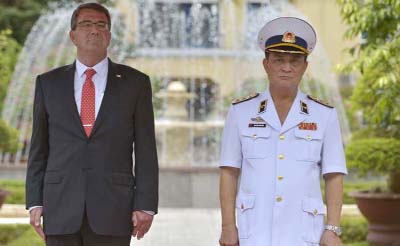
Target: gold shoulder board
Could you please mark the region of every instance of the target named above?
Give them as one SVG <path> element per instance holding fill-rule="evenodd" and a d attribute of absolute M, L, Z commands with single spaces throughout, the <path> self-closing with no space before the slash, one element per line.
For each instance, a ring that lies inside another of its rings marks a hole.
<path fill-rule="evenodd" d="M 234 105 L 239 104 L 239 103 L 247 101 L 257 97 L 260 94 L 258 93 L 253 93 L 249 95 L 238 99 L 233 100 L 232 103 Z"/>
<path fill-rule="evenodd" d="M 333 106 L 324 101 L 310 95 L 308 95 L 308 98 L 320 104 L 330 108 L 334 108 Z"/>

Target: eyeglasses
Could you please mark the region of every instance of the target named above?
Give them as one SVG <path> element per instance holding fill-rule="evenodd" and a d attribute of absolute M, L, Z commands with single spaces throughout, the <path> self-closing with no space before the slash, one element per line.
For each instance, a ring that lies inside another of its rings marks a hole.
<path fill-rule="evenodd" d="M 97 27 L 95 28 L 102 31 L 108 30 L 108 23 L 103 21 L 93 22 L 89 20 L 84 20 L 80 22 L 76 25 L 79 26 L 81 29 L 86 30 L 90 30 L 93 26 Z"/>

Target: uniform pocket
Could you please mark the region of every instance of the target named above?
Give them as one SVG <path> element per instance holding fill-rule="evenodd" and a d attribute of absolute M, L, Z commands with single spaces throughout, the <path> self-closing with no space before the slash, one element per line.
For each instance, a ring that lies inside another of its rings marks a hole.
<path fill-rule="evenodd" d="M 324 134 L 320 131 L 299 130 L 297 127 L 294 132 L 296 144 L 296 160 L 302 161 L 317 162 L 321 161 L 321 155 L 323 135 Z"/>
<path fill-rule="evenodd" d="M 317 198 L 304 198 L 302 202 L 302 211 L 303 209 L 302 220 L 303 230 L 304 232 L 303 237 L 304 241 L 311 243 L 319 244 L 322 234 L 324 230 L 324 223 L 325 207 L 322 200 Z"/>
<path fill-rule="evenodd" d="M 266 128 L 250 128 L 242 130 L 240 134 L 241 136 L 242 152 L 244 158 L 265 158 L 272 155 L 273 151 L 272 148 L 273 146 L 270 141 L 271 129 L 267 124 Z"/>
<path fill-rule="evenodd" d="M 239 238 L 244 239 L 249 238 L 251 234 L 251 226 L 254 226 L 254 213 L 255 195 L 249 194 L 239 194 L 236 200 L 237 216 L 238 230 Z"/>

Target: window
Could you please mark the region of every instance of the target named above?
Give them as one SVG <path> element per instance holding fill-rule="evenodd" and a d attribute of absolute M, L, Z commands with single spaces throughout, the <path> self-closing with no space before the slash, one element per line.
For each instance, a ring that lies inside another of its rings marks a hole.
<path fill-rule="evenodd" d="M 219 39 L 219 22 L 218 3 L 181 3 L 159 2 L 140 0 L 138 5 L 139 9 L 138 47 L 141 48 L 214 48 L 218 47 Z"/>

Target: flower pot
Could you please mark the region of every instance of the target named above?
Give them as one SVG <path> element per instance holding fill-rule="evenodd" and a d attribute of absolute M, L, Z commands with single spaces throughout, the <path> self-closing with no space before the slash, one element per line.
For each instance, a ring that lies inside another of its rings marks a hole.
<path fill-rule="evenodd" d="M 5 201 L 6 196 L 7 196 L 11 193 L 5 190 L 0 189 L 0 210 Z"/>
<path fill-rule="evenodd" d="M 367 240 L 370 246 L 400 246 L 400 194 L 390 193 L 377 193 L 365 191 L 359 192 L 351 192 L 350 195 L 355 198 L 358 207 L 360 211 L 366 218 L 369 223 Z"/>

